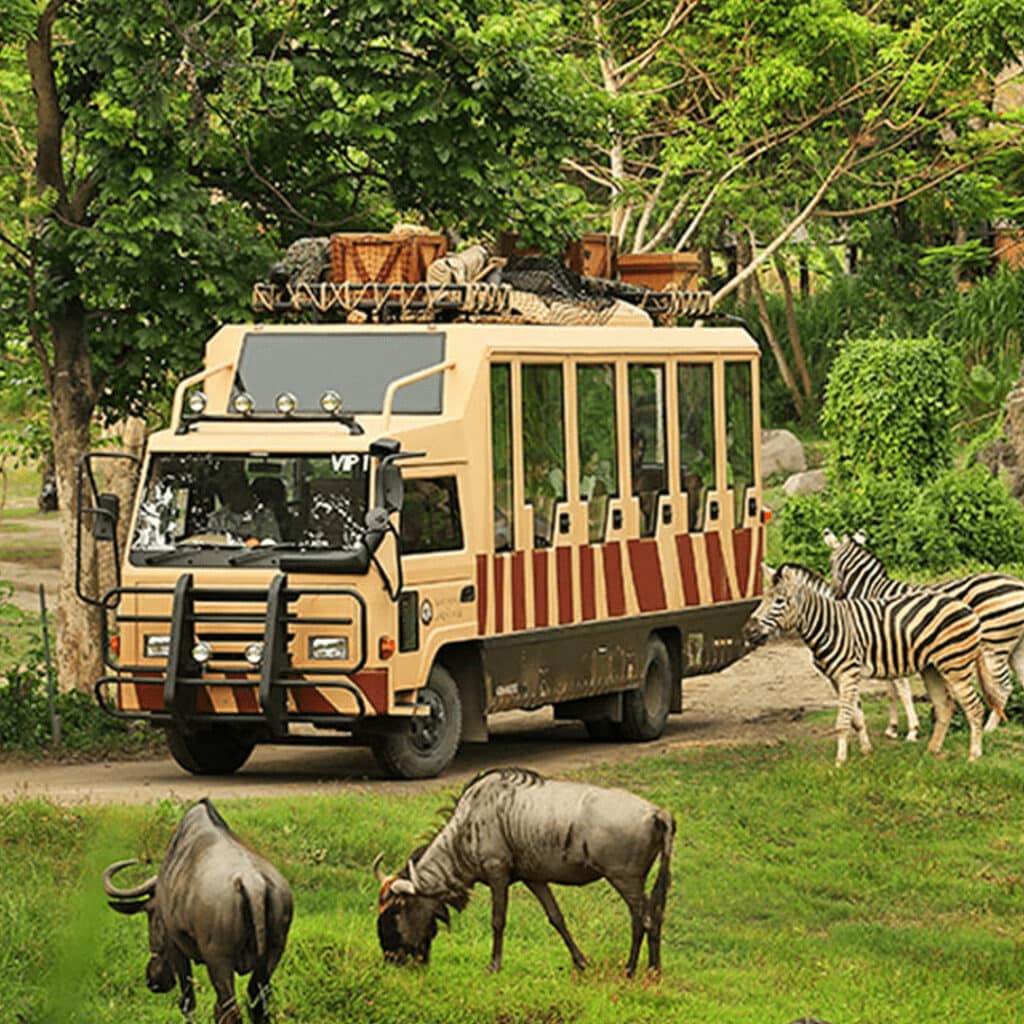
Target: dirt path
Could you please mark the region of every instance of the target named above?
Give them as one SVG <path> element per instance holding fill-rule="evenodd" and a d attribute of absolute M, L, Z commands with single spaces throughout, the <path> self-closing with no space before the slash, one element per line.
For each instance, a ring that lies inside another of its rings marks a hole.
<path fill-rule="evenodd" d="M 310 748 L 260 747 L 239 774 L 225 778 L 194 777 L 181 770 L 169 757 L 144 761 L 44 765 L 14 761 L 0 762 L 0 799 L 39 797 L 62 803 L 147 803 L 166 798 L 277 796 L 358 791 L 399 793 L 462 782 L 486 767 L 516 764 L 551 774 L 581 771 L 594 762 L 625 762 L 655 753 L 694 746 L 743 743 L 768 743 L 809 731 L 805 713 L 835 706 L 829 684 L 813 669 L 806 648 L 794 641 L 775 641 L 720 673 L 687 679 L 684 715 L 673 716 L 662 738 L 649 744 L 596 743 L 587 739 L 579 722 L 555 722 L 549 711 L 499 714 L 492 719 L 492 739 L 488 744 L 466 745 L 440 781 L 400 782 L 384 778 L 367 750 L 356 748 Z M 832 755 L 831 742 L 822 728 L 823 756 Z"/>
<path fill-rule="evenodd" d="M 38 614 L 40 609 L 39 596 L 39 584 L 44 585 L 48 610 L 52 613 L 56 611 L 60 570 L 20 561 L 0 560 L 0 580 L 10 583 L 13 587 L 11 602 L 20 609 Z M 59 534 L 59 518 L 55 513 L 45 514 L 39 513 L 31 500 L 22 499 L 8 503 L 8 508 L 24 509 L 24 514 L 0 519 L 0 531 L 7 529 L 14 542 L 9 546 L 17 548 L 19 541 L 29 547 L 43 540 L 52 542 L 56 547 Z"/>

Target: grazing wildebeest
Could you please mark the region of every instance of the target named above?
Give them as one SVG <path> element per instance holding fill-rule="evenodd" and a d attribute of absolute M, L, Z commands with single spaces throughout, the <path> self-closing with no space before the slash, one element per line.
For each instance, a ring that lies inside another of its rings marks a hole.
<path fill-rule="evenodd" d="M 438 919 L 448 924 L 448 906 L 463 910 L 473 885 L 482 881 L 492 893 L 492 952 L 488 971 L 500 971 L 509 884 L 521 880 L 538 899 L 580 970 L 587 960 L 570 935 L 549 884 L 583 885 L 605 877 L 625 900 L 631 912 L 632 936 L 626 974 L 634 973 L 643 937 L 647 935 L 650 968 L 660 969 L 660 936 L 670 875 L 670 859 L 676 822 L 668 811 L 626 791 L 573 782 L 550 780 L 525 769 L 496 769 L 482 773 L 465 787 L 444 826 L 428 844 L 417 849 L 399 876 L 387 876 L 379 870 L 380 855 L 373 866 L 381 885 L 378 907 L 378 934 L 386 961 L 428 961 Z M 660 855 L 660 866 L 649 898 L 644 893 L 649 868 Z"/>
<path fill-rule="evenodd" d="M 290 887 L 278 869 L 236 837 L 209 800 L 205 798 L 187 811 L 171 840 L 157 875 L 134 887 L 124 890 L 113 886 L 113 874 L 137 861 L 124 859 L 108 866 L 102 880 L 112 908 L 128 915 L 144 911 L 148 917 L 150 956 L 146 971 L 147 986 L 154 992 L 169 992 L 178 980 L 181 990 L 180 1009 L 189 1018 L 196 1005 L 190 963 L 205 963 L 217 997 L 214 1010 L 216 1024 L 241 1024 L 242 1018 L 235 996 L 234 975 L 251 973 L 248 990 L 252 1020 L 260 1024 L 268 1020 L 269 981 L 284 949 L 293 909 Z"/>

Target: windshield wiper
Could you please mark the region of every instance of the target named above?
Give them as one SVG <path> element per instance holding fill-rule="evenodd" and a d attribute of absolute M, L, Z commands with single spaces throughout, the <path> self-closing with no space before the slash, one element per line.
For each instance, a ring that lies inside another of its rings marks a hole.
<path fill-rule="evenodd" d="M 232 566 L 243 564 L 252 561 L 257 561 L 261 558 L 283 551 L 302 551 L 307 550 L 303 545 L 295 542 L 281 542 L 271 544 L 259 545 L 245 550 L 228 558 L 227 563 Z"/>
<path fill-rule="evenodd" d="M 152 565 L 165 563 L 182 554 L 206 550 L 223 550 L 227 545 L 209 542 L 191 542 L 176 545 L 173 549 L 148 554 L 143 557 L 143 564 Z"/>

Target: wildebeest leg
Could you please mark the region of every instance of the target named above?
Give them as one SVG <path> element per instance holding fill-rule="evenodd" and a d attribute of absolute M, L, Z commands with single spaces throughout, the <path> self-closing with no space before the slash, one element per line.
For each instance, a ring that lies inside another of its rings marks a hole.
<path fill-rule="evenodd" d="M 249 1000 L 249 1011 L 253 1024 L 266 1024 L 270 1020 L 269 1009 L 269 1003 L 271 992 L 269 975 L 264 967 L 259 966 L 252 972 L 247 989 Z"/>
<path fill-rule="evenodd" d="M 231 967 L 225 968 L 213 968 L 208 965 L 208 970 L 217 998 L 214 1008 L 214 1016 L 215 1024 L 244 1024 L 235 994 L 234 985 L 234 976 Z"/>
<path fill-rule="evenodd" d="M 632 931 L 631 943 L 626 972 L 628 977 L 633 977 L 639 955 L 639 951 L 646 930 L 645 921 L 647 914 L 647 901 L 644 891 L 644 878 L 613 879 L 609 877 L 609 881 L 626 902 L 630 910 Z"/>
<path fill-rule="evenodd" d="M 508 896 L 508 881 L 504 879 L 488 881 L 492 895 L 492 954 L 487 970 L 493 973 L 502 970 L 503 934 L 506 921 Z"/>
<path fill-rule="evenodd" d="M 576 969 L 583 970 L 587 964 L 586 957 L 576 945 L 569 932 L 562 914 L 552 891 L 547 883 L 526 881 L 525 883 L 544 908 L 549 921 L 561 937 L 569 951 Z"/>
<path fill-rule="evenodd" d="M 187 959 L 183 958 L 181 962 L 174 965 L 181 993 L 179 1004 L 180 1011 L 187 1020 L 191 1020 L 194 1013 L 196 1004 L 193 980 L 191 972 L 191 962 Z"/>

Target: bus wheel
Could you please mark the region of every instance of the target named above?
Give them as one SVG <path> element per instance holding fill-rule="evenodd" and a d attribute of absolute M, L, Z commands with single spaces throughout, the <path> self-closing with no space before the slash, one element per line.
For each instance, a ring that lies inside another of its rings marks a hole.
<path fill-rule="evenodd" d="M 379 765 L 392 777 L 407 779 L 429 778 L 439 775 L 451 762 L 459 745 L 462 729 L 462 709 L 457 685 L 448 670 L 436 663 L 431 670 L 427 685 L 420 690 L 418 701 L 431 709 L 429 715 L 412 718 L 409 723 L 373 738 L 371 749 Z"/>
<path fill-rule="evenodd" d="M 226 726 L 216 726 L 186 735 L 173 728 L 168 728 L 166 732 L 168 747 L 173 759 L 185 770 L 198 775 L 226 775 L 234 773 L 245 763 L 254 748 L 254 744 L 243 740 L 236 729 Z"/>
<path fill-rule="evenodd" d="M 639 688 L 623 693 L 623 720 L 619 728 L 622 738 L 631 741 L 649 741 L 657 738 L 662 734 L 668 717 L 671 700 L 672 678 L 670 658 L 663 642 L 656 635 L 648 639 L 642 683 Z"/>

